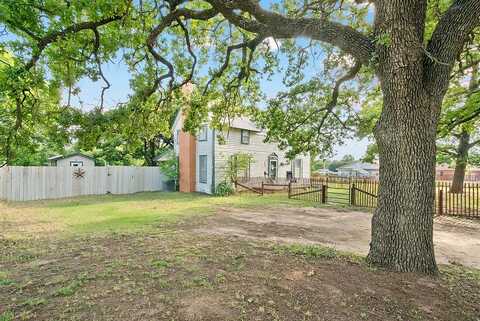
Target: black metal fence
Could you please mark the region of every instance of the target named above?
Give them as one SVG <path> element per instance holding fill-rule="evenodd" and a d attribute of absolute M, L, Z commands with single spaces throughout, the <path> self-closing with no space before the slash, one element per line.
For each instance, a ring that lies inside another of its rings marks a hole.
<path fill-rule="evenodd" d="M 463 185 L 463 189 L 461 193 L 455 193 L 451 192 L 452 182 L 437 182 L 436 187 L 436 210 L 438 215 L 450 215 L 472 217 L 480 218 L 480 183 L 466 183 Z"/>
<path fill-rule="evenodd" d="M 259 194 L 278 192 L 288 192 L 288 197 L 294 199 L 317 202 L 369 208 L 375 208 L 377 205 L 377 197 L 379 189 L 379 184 L 378 180 L 369 178 L 352 178 L 332 177 L 326 176 L 304 179 L 293 179 L 281 178 L 273 179 L 261 177 L 239 179 L 238 183 Z M 451 193 L 451 182 L 436 182 L 436 197 L 435 208 L 437 215 L 449 215 L 480 218 L 480 183 L 465 183 L 461 193 Z"/>

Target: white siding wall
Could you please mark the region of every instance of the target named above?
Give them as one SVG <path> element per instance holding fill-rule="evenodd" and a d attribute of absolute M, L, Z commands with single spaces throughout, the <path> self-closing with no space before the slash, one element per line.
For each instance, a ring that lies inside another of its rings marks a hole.
<path fill-rule="evenodd" d="M 11 201 L 23 201 L 64 198 L 85 195 L 100 195 L 109 193 L 116 194 L 126 194 L 147 191 L 159 191 L 164 190 L 165 178 L 158 167 L 129 167 L 125 166 L 80 168 L 76 167 L 18 167 L 4 167 L 0 169 L 0 199 Z M 83 177 L 76 177 L 75 172 L 81 168 L 84 172 Z"/>
<path fill-rule="evenodd" d="M 178 131 L 182 131 L 183 125 L 183 118 L 180 113 L 179 111 L 179 115 L 178 113 L 177 116 L 172 127 L 173 132 L 172 133 L 174 140 L 174 149 L 175 155 L 179 156 L 179 141 L 178 134 L 177 136 Z"/>
<path fill-rule="evenodd" d="M 196 191 L 210 194 L 212 193 L 213 173 L 213 153 L 214 135 L 214 131 L 210 129 L 207 129 L 207 141 L 199 141 L 197 138 L 196 155 Z M 207 183 L 200 183 L 199 178 L 200 166 L 199 155 L 207 155 Z"/>
<path fill-rule="evenodd" d="M 227 136 L 226 132 L 224 135 L 226 142 L 225 144 L 219 144 L 218 139 L 216 140 L 215 149 L 216 154 L 215 167 L 216 184 L 224 180 L 225 176 L 225 170 L 228 158 L 232 155 L 239 152 L 251 154 L 254 158 L 250 168 L 250 177 L 264 177 L 264 172 L 268 172 L 268 157 L 274 152 L 278 157 L 278 178 L 286 178 L 287 172 L 292 170 L 292 164 L 285 156 L 285 152 L 280 150 L 276 144 L 264 142 L 265 134 L 260 132 L 250 132 L 250 144 L 241 144 L 241 130 L 231 128 Z M 307 156 L 299 156 L 302 160 L 303 174 L 303 178 L 310 178 L 310 158 Z"/>
<path fill-rule="evenodd" d="M 86 167 L 91 167 L 95 166 L 94 160 L 88 158 L 81 155 L 74 155 L 72 156 L 57 160 L 57 167 L 70 167 L 70 162 L 83 162 L 83 166 Z"/>

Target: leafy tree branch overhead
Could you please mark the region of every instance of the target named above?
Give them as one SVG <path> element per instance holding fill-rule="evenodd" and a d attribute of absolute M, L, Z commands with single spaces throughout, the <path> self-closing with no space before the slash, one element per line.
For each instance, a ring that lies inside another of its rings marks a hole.
<path fill-rule="evenodd" d="M 480 0 L 333 1 L 275 0 L 270 7 L 257 0 L 151 1 L 101 0 L 93 2 L 78 1 L 2 0 L 0 4 L 1 11 L 0 22 L 15 38 L 1 43 L 16 59 L 15 67 L 7 67 L 10 83 L 1 94 L 14 102 L 10 110 L 18 125 L 8 129 L 12 138 L 17 136 L 25 114 L 36 114 L 30 88 L 46 82 L 57 89 L 71 87 L 83 76 L 104 80 L 103 95 L 110 85 L 101 69 L 102 63 L 121 55 L 131 69 L 133 93 L 125 106 L 130 124 L 150 129 L 155 128 L 155 114 L 169 120 L 180 104 L 190 116 L 191 131 L 210 113 L 217 124 L 244 111 L 252 110 L 265 95 L 260 86 L 260 79 L 284 70 L 284 92 L 268 101 L 265 112 L 256 113 L 257 119 L 267 127 L 268 139 L 277 140 L 284 146 L 292 144 L 293 153 L 308 151 L 327 153 L 329 144 L 341 140 L 345 130 L 356 124 L 358 107 L 366 91 L 378 87 L 381 92 L 381 111 L 374 130 L 381 165 L 378 207 L 372 220 L 372 237 L 369 262 L 395 270 L 436 273 L 432 235 L 434 199 L 433 194 L 437 128 L 441 116 L 443 99 L 450 85 L 452 74 L 464 66 L 458 66 L 466 52 L 478 50 L 478 28 L 480 24 Z M 318 70 L 313 77 L 305 77 L 305 64 L 311 61 Z M 194 93 L 187 100 L 182 92 L 189 81 L 195 84 Z M 276 53 L 267 43 L 272 40 L 280 44 Z M 461 117 L 462 122 L 477 115 L 475 111 Z M 154 137 L 158 132 L 146 130 L 145 137 Z M 13 153 L 6 157 L 10 162 Z"/>

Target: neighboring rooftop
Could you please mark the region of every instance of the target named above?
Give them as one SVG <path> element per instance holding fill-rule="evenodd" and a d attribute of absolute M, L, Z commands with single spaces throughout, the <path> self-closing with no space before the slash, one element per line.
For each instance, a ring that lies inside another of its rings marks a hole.
<path fill-rule="evenodd" d="M 65 155 L 56 155 L 48 158 L 49 161 L 57 160 L 71 157 L 76 156 L 81 156 L 94 160 L 94 158 L 93 157 L 79 152 L 74 152 L 76 153 L 73 153 Z"/>
<path fill-rule="evenodd" d="M 348 164 L 344 165 L 337 168 L 337 170 L 357 170 L 359 171 L 364 170 L 368 171 L 369 170 L 377 170 L 379 169 L 379 165 L 378 164 L 366 163 L 358 161 Z"/>

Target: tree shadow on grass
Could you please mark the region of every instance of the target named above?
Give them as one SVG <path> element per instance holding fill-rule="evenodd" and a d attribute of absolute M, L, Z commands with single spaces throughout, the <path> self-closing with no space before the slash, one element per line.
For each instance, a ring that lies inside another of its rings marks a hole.
<path fill-rule="evenodd" d="M 89 195 L 72 198 L 62 199 L 45 200 L 22 202 L 9 202 L 8 205 L 14 207 L 22 208 L 23 207 L 50 208 L 65 208 L 100 204 L 104 205 L 108 203 L 128 202 L 155 201 L 163 200 L 167 201 L 184 202 L 189 202 L 204 198 L 210 198 L 211 196 L 205 194 L 195 193 L 163 192 L 140 192 L 140 193 L 116 195 L 111 194 L 101 195 Z"/>

